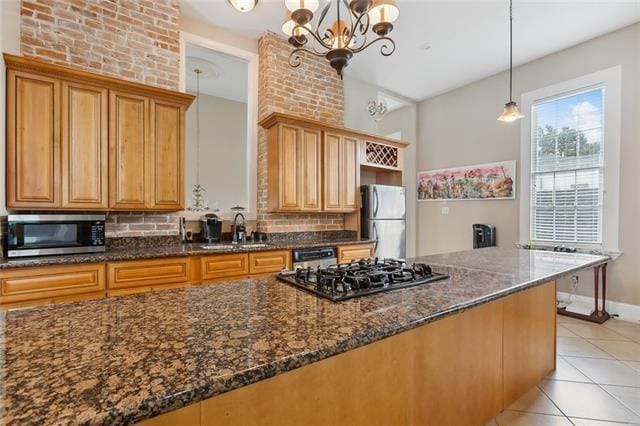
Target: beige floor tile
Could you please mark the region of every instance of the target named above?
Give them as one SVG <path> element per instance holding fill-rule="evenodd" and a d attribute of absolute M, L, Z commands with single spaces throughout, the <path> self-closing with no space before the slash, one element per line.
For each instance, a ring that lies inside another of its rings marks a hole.
<path fill-rule="evenodd" d="M 575 324 L 571 323 L 562 325 L 565 328 L 580 337 L 597 339 L 616 340 L 630 340 L 629 338 L 622 335 L 612 329 L 605 327 L 601 325 L 584 322 L 583 324 Z"/>
<path fill-rule="evenodd" d="M 565 357 L 565 360 L 597 384 L 602 384 L 626 386 L 631 386 L 640 388 L 640 373 L 621 361 L 617 360 L 600 359 L 579 357 Z"/>
<path fill-rule="evenodd" d="M 507 410 L 519 411 L 543 414 L 557 415 L 562 416 L 562 414 L 549 398 L 537 387 L 535 387 L 530 390 L 518 400 L 511 405 Z"/>
<path fill-rule="evenodd" d="M 573 318 L 561 315 L 557 315 L 556 318 L 556 322 L 559 324 L 579 324 L 585 322 L 582 320 L 580 320 Z"/>
<path fill-rule="evenodd" d="M 640 361 L 640 344 L 632 341 L 619 341 L 595 339 L 588 339 L 589 342 L 620 360 L 635 361 Z"/>
<path fill-rule="evenodd" d="M 571 426 L 571 422 L 563 416 L 554 416 L 541 414 L 512 411 L 503 411 L 495 420 L 499 426 Z"/>
<path fill-rule="evenodd" d="M 560 409 L 564 414 L 570 417 L 576 417 L 618 422 L 640 422 L 640 417 L 599 386 L 591 384 L 573 382 L 557 381 L 546 381 L 540 386 L 547 395 Z"/>
<path fill-rule="evenodd" d="M 585 339 L 581 338 L 563 337 L 557 337 L 557 354 L 564 356 L 577 356 L 597 358 L 613 359 L 613 356 L 592 344 Z"/>
<path fill-rule="evenodd" d="M 498 426 L 498 425 L 495 419 L 493 419 L 484 426 Z"/>
<path fill-rule="evenodd" d="M 606 322 L 603 326 L 639 343 L 640 343 L 640 323 L 635 323 L 613 319 Z"/>
<path fill-rule="evenodd" d="M 629 387 L 615 386 L 610 386 L 606 385 L 602 388 L 613 396 L 628 408 L 633 411 L 640 417 L 640 389 L 636 388 Z"/>
<path fill-rule="evenodd" d="M 556 356 L 556 370 L 549 375 L 546 379 L 555 380 L 560 380 L 582 382 L 591 383 L 592 381 L 575 367 L 569 363 L 561 356 Z"/>
<path fill-rule="evenodd" d="M 612 426 L 623 425 L 627 425 L 630 423 L 625 423 L 611 422 L 595 420 L 588 419 L 574 418 L 569 418 L 572 423 L 576 426 Z"/>
<path fill-rule="evenodd" d="M 635 370 L 640 372 L 640 362 L 638 361 L 623 361 L 625 364 L 629 366 Z"/>
<path fill-rule="evenodd" d="M 571 331 L 562 324 L 558 324 L 557 327 L 557 336 L 562 337 L 581 337 Z"/>

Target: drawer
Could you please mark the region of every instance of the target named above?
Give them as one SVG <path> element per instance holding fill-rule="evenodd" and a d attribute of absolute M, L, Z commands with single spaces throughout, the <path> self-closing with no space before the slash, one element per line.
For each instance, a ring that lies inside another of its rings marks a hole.
<path fill-rule="evenodd" d="M 172 258 L 150 260 L 117 262 L 107 264 L 108 290 L 116 289 L 138 287 L 188 283 L 191 277 L 191 263 L 188 257 Z"/>
<path fill-rule="evenodd" d="M 363 245 L 358 245 L 342 246 L 338 247 L 338 263 L 346 263 L 361 259 L 373 257 L 374 248 L 373 244 L 361 244 Z"/>
<path fill-rule="evenodd" d="M 0 272 L 0 303 L 12 303 L 31 300 L 44 299 L 54 299 L 69 296 L 90 293 L 105 292 L 105 268 L 104 264 L 91 264 L 87 265 L 71 265 L 27 268 Z"/>
<path fill-rule="evenodd" d="M 249 272 L 248 261 L 248 254 L 230 254 L 228 255 L 224 255 L 206 256 L 201 258 L 201 276 L 202 280 L 222 278 L 229 277 L 248 276 Z"/>
<path fill-rule="evenodd" d="M 274 273 L 280 272 L 283 268 L 290 268 L 291 256 L 291 251 L 270 251 L 266 252 L 249 253 L 249 270 L 250 274 L 260 274 L 273 272 Z"/>

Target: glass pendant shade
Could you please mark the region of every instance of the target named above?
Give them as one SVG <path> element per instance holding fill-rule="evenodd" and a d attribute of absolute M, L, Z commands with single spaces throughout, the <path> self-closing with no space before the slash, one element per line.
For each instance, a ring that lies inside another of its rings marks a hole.
<path fill-rule="evenodd" d="M 294 36 L 300 36 L 304 35 L 305 31 L 303 29 L 299 28 L 296 29 L 297 24 L 294 21 L 291 16 L 291 12 L 287 12 L 285 16 L 284 22 L 281 28 L 282 28 L 283 33 L 289 37 Z M 303 26 L 311 31 L 312 29 L 311 24 L 307 24 Z"/>
<path fill-rule="evenodd" d="M 254 9 L 257 3 L 257 0 L 228 0 L 231 5 L 237 10 L 244 13 L 245 12 L 249 12 Z"/>
<path fill-rule="evenodd" d="M 516 102 L 512 101 L 506 104 L 501 115 L 496 120 L 504 122 L 510 123 L 508 122 L 513 122 L 522 118 L 524 118 L 524 116 L 519 110 Z"/>
<path fill-rule="evenodd" d="M 285 0 L 285 5 L 289 11 L 293 12 L 297 10 L 304 9 L 310 10 L 311 12 L 315 12 L 319 6 L 319 0 Z"/>
<path fill-rule="evenodd" d="M 396 4 L 396 0 L 374 0 L 372 4 L 371 8 L 369 12 L 370 20 L 370 24 L 373 26 L 380 23 L 386 23 L 391 24 L 397 20 L 399 16 L 399 10 Z"/>

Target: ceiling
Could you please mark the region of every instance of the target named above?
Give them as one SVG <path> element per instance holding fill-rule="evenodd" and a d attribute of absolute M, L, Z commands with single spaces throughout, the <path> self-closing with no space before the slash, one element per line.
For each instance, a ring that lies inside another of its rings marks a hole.
<path fill-rule="evenodd" d="M 186 85 L 187 91 L 195 93 L 197 83 L 195 74 L 193 70 L 197 68 L 203 71 L 200 75 L 200 93 L 240 102 L 246 103 L 248 95 L 248 63 L 242 59 L 199 46 L 186 43 L 185 55 L 186 63 Z"/>
<path fill-rule="evenodd" d="M 399 0 L 400 16 L 391 35 L 397 43 L 396 52 L 390 57 L 382 57 L 377 48 L 371 46 L 368 51 L 355 55 L 346 71 L 349 76 L 374 83 L 383 88 L 417 101 L 445 92 L 502 71 L 508 68 L 508 0 Z M 631 24 L 640 21 L 640 0 L 514 0 L 514 65 L 522 64 Z M 283 0 L 261 0 L 251 13 L 238 13 L 224 0 L 182 0 L 182 10 L 187 16 L 257 39 L 266 29 L 279 33 L 285 9 Z"/>

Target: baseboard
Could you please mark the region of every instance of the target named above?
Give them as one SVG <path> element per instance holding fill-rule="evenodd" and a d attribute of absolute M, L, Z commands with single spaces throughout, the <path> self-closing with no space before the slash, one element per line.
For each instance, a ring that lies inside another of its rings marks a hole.
<path fill-rule="evenodd" d="M 612 315 L 617 315 L 617 318 L 623 320 L 633 322 L 640 322 L 640 306 L 612 301 L 606 301 L 606 310 Z M 575 295 L 573 298 L 573 303 L 578 303 L 581 305 L 592 307 L 594 304 L 593 298 L 585 296 Z M 562 292 L 558 292 L 558 300 L 567 300 L 571 297 L 570 293 Z"/>

